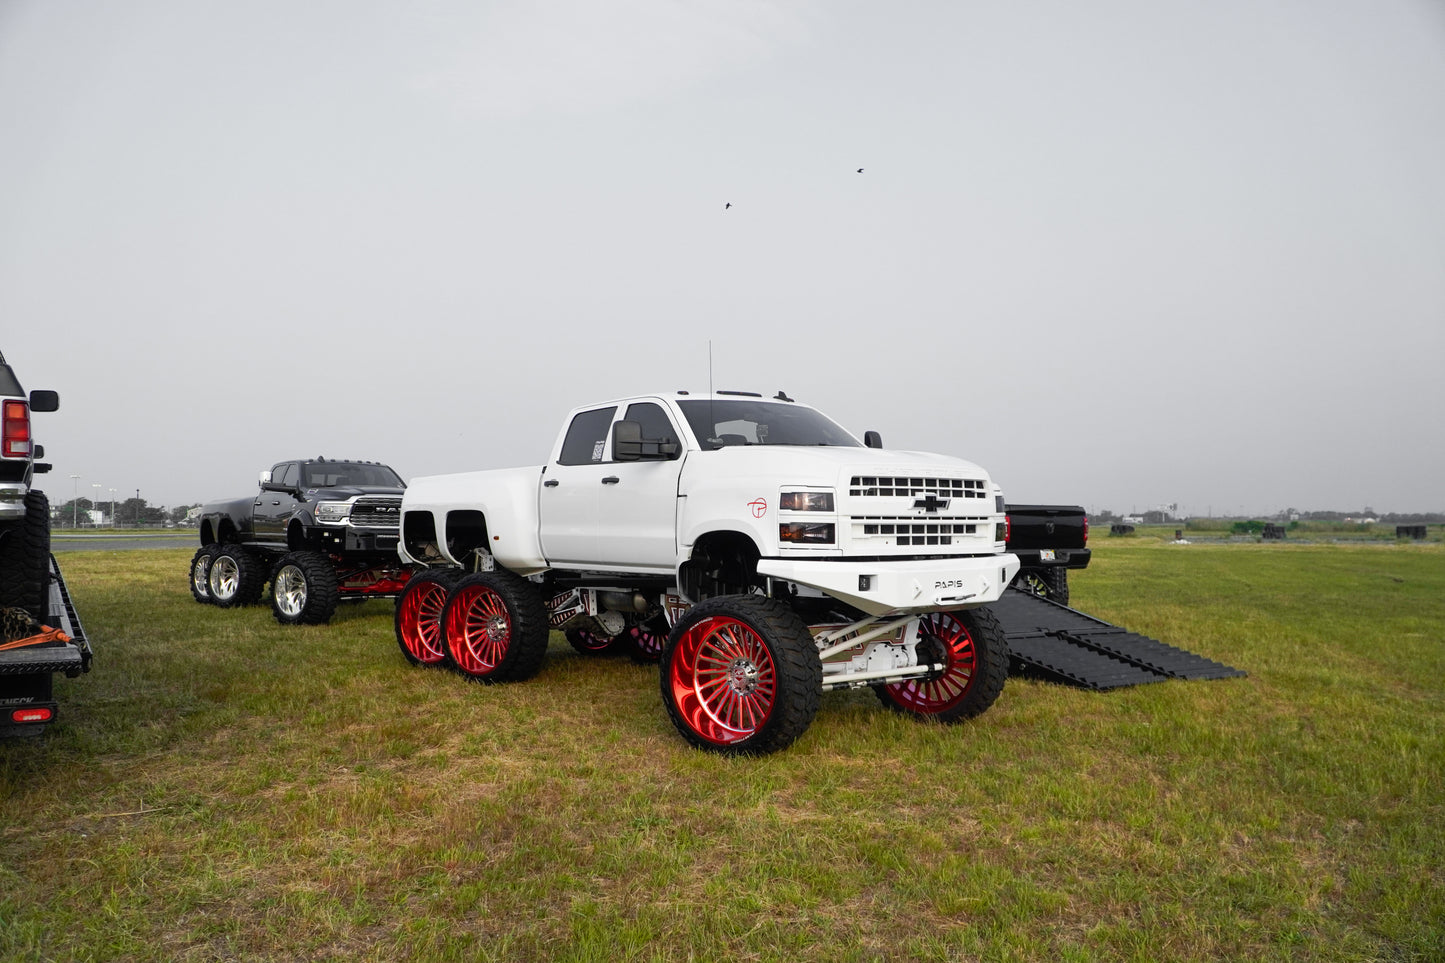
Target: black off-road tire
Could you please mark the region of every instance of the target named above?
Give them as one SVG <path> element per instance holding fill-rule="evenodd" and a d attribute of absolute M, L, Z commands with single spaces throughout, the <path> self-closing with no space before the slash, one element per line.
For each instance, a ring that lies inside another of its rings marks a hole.
<path fill-rule="evenodd" d="M 549 640 L 550 630 L 543 598 L 537 585 L 510 572 L 499 569 L 464 576 L 451 588 L 442 617 L 443 638 L 450 666 L 470 678 L 487 683 L 521 681 L 535 676 L 541 668 Z"/>
<path fill-rule="evenodd" d="M 464 573 L 460 569 L 434 568 L 417 572 L 408 581 L 397 601 L 394 618 L 394 627 L 398 645 L 407 661 L 413 665 L 429 666 L 446 664 L 449 658 L 446 650 L 442 617 L 451 589 Z"/>
<path fill-rule="evenodd" d="M 782 602 L 751 594 L 713 597 L 691 608 L 672 630 L 661 658 L 660 688 L 669 717 L 681 735 L 695 747 L 726 755 L 761 755 L 785 749 L 807 730 L 818 710 L 822 688 L 822 668 L 817 649 L 803 620 Z"/>
<path fill-rule="evenodd" d="M 212 603 L 222 608 L 227 608 L 255 604 L 260 600 L 265 580 L 265 574 L 262 562 L 249 551 L 237 544 L 227 544 L 221 546 L 213 558 L 207 577 L 208 588 Z"/>
<path fill-rule="evenodd" d="M 0 529 L 0 607 L 20 607 L 36 621 L 45 622 L 48 617 L 50 540 L 48 499 L 43 492 L 31 490 L 24 497 L 24 516 L 15 523 Z"/>
<path fill-rule="evenodd" d="M 1002 691 L 1008 675 L 1009 653 L 1006 634 L 990 609 L 984 607 L 960 612 L 938 612 L 924 617 L 924 640 L 919 643 L 920 658 L 948 666 L 935 676 L 874 686 L 875 693 L 883 704 L 894 710 L 911 714 L 921 719 L 943 723 L 954 723 L 980 715 L 994 703 Z"/>
<path fill-rule="evenodd" d="M 1067 578 L 1067 567 L 1061 566 L 1031 567 L 1021 569 L 1013 584 L 1026 592 L 1063 605 L 1069 605 L 1069 590 Z"/>
<path fill-rule="evenodd" d="M 273 616 L 282 625 L 316 625 L 328 623 L 337 608 L 340 595 L 334 565 L 329 557 L 322 553 L 299 551 L 283 556 L 273 567 L 270 574 L 271 588 L 270 596 Z"/>
<path fill-rule="evenodd" d="M 191 593 L 195 601 L 204 604 L 212 604 L 209 586 L 209 571 L 216 554 L 220 551 L 221 546 L 217 543 L 208 543 L 197 550 L 190 563 L 189 576 Z"/>

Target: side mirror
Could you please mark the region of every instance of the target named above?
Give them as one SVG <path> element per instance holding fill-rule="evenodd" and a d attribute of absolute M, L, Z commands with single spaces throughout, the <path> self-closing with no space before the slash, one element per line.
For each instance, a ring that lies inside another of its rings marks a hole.
<path fill-rule="evenodd" d="M 264 487 L 271 481 L 272 472 L 269 470 L 261 470 L 258 475 L 258 484 Z"/>
<path fill-rule="evenodd" d="M 633 461 L 642 459 L 643 444 L 640 423 L 625 420 L 616 423 L 613 427 L 613 459 L 617 461 Z"/>
<path fill-rule="evenodd" d="M 57 392 L 52 390 L 35 390 L 30 393 L 30 409 L 34 412 L 52 412 L 59 409 L 59 397 Z"/>
<path fill-rule="evenodd" d="M 864 439 L 865 447 L 879 449 L 883 447 L 880 432 L 870 430 L 865 432 Z"/>
<path fill-rule="evenodd" d="M 651 440 L 642 438 L 641 423 L 623 420 L 614 424 L 612 438 L 612 456 L 614 461 L 657 460 L 667 460 L 676 457 L 679 449 L 677 443 L 670 439 Z"/>

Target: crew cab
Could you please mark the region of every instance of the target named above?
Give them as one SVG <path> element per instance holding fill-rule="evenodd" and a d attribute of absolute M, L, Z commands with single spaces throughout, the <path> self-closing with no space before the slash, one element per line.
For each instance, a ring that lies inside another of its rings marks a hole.
<path fill-rule="evenodd" d="M 680 390 L 589 405 L 570 412 L 544 465 L 416 478 L 402 497 L 401 560 L 428 569 L 415 577 L 397 608 L 397 641 L 413 663 L 448 663 L 486 682 L 526 678 L 539 670 L 549 628 L 562 630 L 580 651 L 602 651 L 620 639 L 660 658 L 663 701 L 679 732 L 695 746 L 727 753 L 767 753 L 790 744 L 810 723 L 824 690 L 870 685 L 887 706 L 948 723 L 982 713 L 998 697 L 1008 669 L 1006 641 L 988 609 L 1018 572 L 1018 559 L 1006 552 L 1003 495 L 982 468 L 962 459 L 929 453 L 885 450 L 874 431 L 860 440 L 817 410 L 785 396 L 723 391 L 698 395 Z"/>
<path fill-rule="evenodd" d="M 404 585 L 411 571 L 397 562 L 396 552 L 403 480 L 389 467 L 379 462 L 320 458 L 280 462 L 259 473 L 257 494 L 205 504 L 199 515 L 200 548 L 193 557 L 189 577 L 195 600 L 224 607 L 258 602 L 269 580 L 273 615 L 284 624 L 314 624 L 328 622 L 340 598 L 394 597 Z"/>

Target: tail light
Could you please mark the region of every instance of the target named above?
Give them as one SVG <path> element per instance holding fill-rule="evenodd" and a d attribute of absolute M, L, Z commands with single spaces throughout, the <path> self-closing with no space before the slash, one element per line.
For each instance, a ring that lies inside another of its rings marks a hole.
<path fill-rule="evenodd" d="M 52 710 L 47 707 L 28 707 L 23 709 L 16 709 L 11 712 L 11 719 L 12 723 L 20 724 L 50 722 L 54 716 Z"/>
<path fill-rule="evenodd" d="M 31 440 L 28 405 L 23 400 L 5 400 L 3 410 L 3 429 L 0 429 L 0 456 L 25 458 L 31 455 Z"/>
<path fill-rule="evenodd" d="M 1089 532 L 1089 520 L 1087 515 L 1085 515 L 1083 521 L 1083 540 L 1086 545 L 1087 543 Z"/>

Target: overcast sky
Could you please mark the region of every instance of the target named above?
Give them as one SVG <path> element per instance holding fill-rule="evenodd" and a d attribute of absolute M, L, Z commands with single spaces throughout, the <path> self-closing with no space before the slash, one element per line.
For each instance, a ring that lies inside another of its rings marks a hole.
<path fill-rule="evenodd" d="M 710 342 L 715 386 L 791 394 L 854 430 L 879 429 L 887 446 L 957 454 L 985 466 L 1013 501 L 1066 502 L 1123 512 L 1172 502 L 1192 514 L 1305 510 L 1445 511 L 1445 4 L 1437 0 L 1299 0 L 773 3 L 747 0 L 503 2 L 263 2 L 0 0 L 0 347 L 26 387 L 59 390 L 61 412 L 36 417 L 53 502 L 112 489 L 166 506 L 244 494 L 275 460 L 318 455 L 385 460 L 405 476 L 542 463 L 570 407 L 629 394 L 708 386 Z"/>

